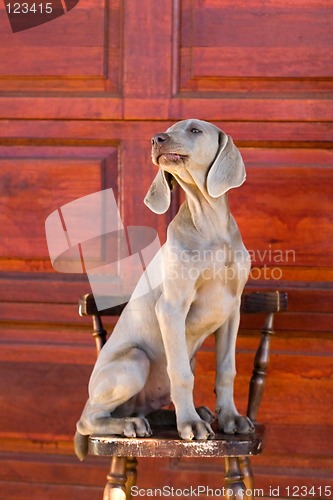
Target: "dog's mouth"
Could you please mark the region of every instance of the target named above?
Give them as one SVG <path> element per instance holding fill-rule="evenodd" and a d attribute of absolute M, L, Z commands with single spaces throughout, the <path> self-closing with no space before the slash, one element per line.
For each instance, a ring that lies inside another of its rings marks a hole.
<path fill-rule="evenodd" d="M 188 156 L 175 153 L 165 153 L 158 156 L 157 161 L 158 163 L 162 162 L 160 161 L 168 163 L 171 162 L 175 162 L 177 163 L 183 161 Z"/>

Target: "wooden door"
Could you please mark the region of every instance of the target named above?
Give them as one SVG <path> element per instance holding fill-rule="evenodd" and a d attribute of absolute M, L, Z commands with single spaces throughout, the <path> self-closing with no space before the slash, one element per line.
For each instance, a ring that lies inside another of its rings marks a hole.
<path fill-rule="evenodd" d="M 155 216 L 141 203 L 155 173 L 150 160 L 150 137 L 180 119 L 194 117 L 212 121 L 232 136 L 243 154 L 249 176 L 245 185 L 229 194 L 231 206 L 254 262 L 248 289 L 281 289 L 289 292 L 289 312 L 277 318 L 268 386 L 260 418 L 269 425 L 265 453 L 254 461 L 257 496 L 291 497 L 305 492 L 309 498 L 326 498 L 333 487 L 332 310 L 332 217 L 330 207 L 332 192 L 332 6 L 325 0 L 257 1 L 230 0 L 80 0 L 74 8 L 46 24 L 13 33 L 3 6 L 0 17 L 0 223 L 1 231 L 0 254 L 0 387 L 0 497 L 6 499 L 101 498 L 108 461 L 90 458 L 81 465 L 73 455 L 72 435 L 86 397 L 86 387 L 95 357 L 89 322 L 77 316 L 77 297 L 90 290 L 86 276 L 55 273 L 50 263 L 43 225 L 48 215 L 70 201 L 106 188 L 113 188 L 124 224 L 155 226 L 163 240 L 166 225 L 178 207 L 177 198 L 166 216 Z M 148 460 L 139 468 L 139 485 L 143 488 L 205 486 L 222 487 L 221 462 L 213 459 L 208 464 L 189 461 Z M 244 412 L 246 389 L 261 319 L 242 322 L 238 345 L 236 399 Z M 214 406 L 213 342 L 208 341 L 198 356 L 196 402 Z"/>

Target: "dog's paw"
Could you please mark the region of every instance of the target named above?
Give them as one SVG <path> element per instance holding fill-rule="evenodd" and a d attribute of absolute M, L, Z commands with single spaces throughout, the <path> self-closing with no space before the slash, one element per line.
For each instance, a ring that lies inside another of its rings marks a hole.
<path fill-rule="evenodd" d="M 199 406 L 201 407 L 197 407 L 196 410 L 202 420 L 210 424 L 214 422 L 216 420 L 216 416 L 213 413 L 208 407 L 204 406 Z"/>
<path fill-rule="evenodd" d="M 180 437 L 185 440 L 192 440 L 194 439 L 199 440 L 203 440 L 212 439 L 215 435 L 209 423 L 205 421 L 200 419 L 193 422 L 185 422 L 178 424 L 177 428 Z"/>
<path fill-rule="evenodd" d="M 252 422 L 249 418 L 245 416 L 235 415 L 225 415 L 220 413 L 218 417 L 218 426 L 220 430 L 226 434 L 246 434 L 254 432 L 255 428 L 254 424 Z"/>
<path fill-rule="evenodd" d="M 122 427 L 121 435 L 128 437 L 148 437 L 152 435 L 152 432 L 148 420 L 142 417 L 125 417 L 127 418 L 120 419 Z"/>

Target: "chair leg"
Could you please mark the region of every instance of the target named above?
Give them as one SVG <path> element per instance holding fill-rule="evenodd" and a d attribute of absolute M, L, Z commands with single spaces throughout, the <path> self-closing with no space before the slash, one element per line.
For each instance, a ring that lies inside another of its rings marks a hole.
<path fill-rule="evenodd" d="M 244 477 L 244 483 L 246 488 L 246 492 L 245 496 L 247 500 L 253 500 L 254 485 L 253 474 L 251 466 L 250 458 L 248 457 L 240 457 L 240 467 Z"/>
<path fill-rule="evenodd" d="M 246 488 L 244 482 L 244 476 L 241 470 L 240 464 L 239 457 L 225 457 L 225 470 L 226 496 L 227 500 L 245 500 L 245 494 Z"/>
<path fill-rule="evenodd" d="M 134 457 L 127 457 L 126 473 L 127 479 L 126 484 L 127 500 L 131 500 L 132 496 L 131 491 L 132 491 L 132 487 L 136 485 L 137 473 L 137 466 L 138 462 L 136 458 Z"/>
<path fill-rule="evenodd" d="M 125 485 L 127 477 L 126 476 L 126 471 L 127 457 L 119 457 L 113 456 L 111 460 L 111 465 L 109 474 L 107 476 L 107 483 L 104 490 L 103 500 L 126 500 L 126 489 Z"/>

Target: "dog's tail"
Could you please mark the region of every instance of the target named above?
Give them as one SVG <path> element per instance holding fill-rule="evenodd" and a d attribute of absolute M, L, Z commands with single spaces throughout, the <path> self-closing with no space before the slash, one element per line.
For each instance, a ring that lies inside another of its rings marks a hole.
<path fill-rule="evenodd" d="M 88 443 L 89 435 L 83 435 L 76 431 L 74 438 L 74 446 L 75 452 L 79 460 L 83 461 L 86 456 L 88 452 Z"/>

